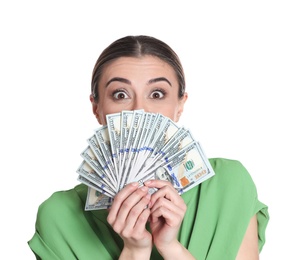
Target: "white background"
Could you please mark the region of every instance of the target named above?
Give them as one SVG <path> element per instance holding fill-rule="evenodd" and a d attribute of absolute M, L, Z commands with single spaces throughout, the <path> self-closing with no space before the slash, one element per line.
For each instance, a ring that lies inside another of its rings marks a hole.
<path fill-rule="evenodd" d="M 208 157 L 224 157 L 241 161 L 250 172 L 257 186 L 259 199 L 268 205 L 271 218 L 266 233 L 267 242 L 261 254 L 261 259 L 301 259 L 300 244 L 300 181 L 301 143 L 300 139 L 301 35 L 300 1 L 256 1 L 154 1 L 5 1 L 1 1 L 0 8 L 1 45 L 0 54 L 1 172 L 1 247 L 0 258 L 11 259 L 35 259 L 26 242 L 32 237 L 38 205 L 55 191 L 71 188 L 78 184 L 76 170 L 82 160 L 79 154 L 86 146 L 86 140 L 98 126 L 92 112 L 89 100 L 91 73 L 95 62 L 102 49 L 117 38 L 131 34 L 145 34 L 157 37 L 169 44 L 179 55 L 185 67 L 189 97 L 181 123 L 190 128 L 195 137 L 200 141 Z"/>

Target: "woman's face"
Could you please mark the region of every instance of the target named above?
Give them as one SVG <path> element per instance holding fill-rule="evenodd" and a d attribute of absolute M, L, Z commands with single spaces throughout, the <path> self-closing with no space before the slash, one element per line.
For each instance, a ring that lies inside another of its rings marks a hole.
<path fill-rule="evenodd" d="M 99 123 L 105 126 L 106 122 L 106 115 L 127 110 L 133 110 L 142 109 L 146 112 L 160 113 L 176 122 L 178 121 L 183 109 L 184 104 L 187 98 L 186 92 L 182 99 L 178 98 L 179 87 L 176 75 L 173 69 L 170 65 L 156 57 L 150 56 L 145 56 L 141 58 L 122 57 L 109 64 L 104 68 L 103 73 L 98 86 L 99 99 L 96 104 L 92 95 L 89 97 L 92 103 L 93 111 Z"/>

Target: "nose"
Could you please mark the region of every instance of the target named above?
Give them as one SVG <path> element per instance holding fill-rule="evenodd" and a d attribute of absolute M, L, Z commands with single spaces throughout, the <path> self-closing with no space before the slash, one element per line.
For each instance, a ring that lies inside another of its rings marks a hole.
<path fill-rule="evenodd" d="M 138 98 L 134 100 L 132 110 L 140 110 L 142 109 L 146 111 L 147 110 L 146 108 L 146 104 L 145 100 L 139 99 Z"/>

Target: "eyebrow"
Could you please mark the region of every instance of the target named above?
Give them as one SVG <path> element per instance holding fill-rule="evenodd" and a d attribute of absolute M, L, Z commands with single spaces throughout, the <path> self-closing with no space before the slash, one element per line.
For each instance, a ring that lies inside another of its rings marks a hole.
<path fill-rule="evenodd" d="M 111 79 L 106 83 L 106 87 L 112 82 L 116 81 L 128 84 L 130 85 L 132 83 L 130 81 L 124 78 L 119 77 L 115 77 Z"/>
<path fill-rule="evenodd" d="M 158 82 L 163 81 L 167 82 L 170 86 L 172 86 L 171 82 L 167 79 L 164 77 L 158 77 L 160 78 L 156 78 L 149 80 L 148 84 L 150 84 Z"/>
<path fill-rule="evenodd" d="M 115 77 L 111 79 L 106 83 L 106 87 L 111 83 L 115 81 L 125 83 L 131 85 L 131 81 L 130 81 L 127 79 L 119 77 Z M 167 79 L 164 77 L 158 77 L 160 78 L 156 78 L 149 80 L 147 84 L 152 84 L 158 82 L 163 81 L 167 82 L 170 86 L 172 86 L 171 82 Z"/>

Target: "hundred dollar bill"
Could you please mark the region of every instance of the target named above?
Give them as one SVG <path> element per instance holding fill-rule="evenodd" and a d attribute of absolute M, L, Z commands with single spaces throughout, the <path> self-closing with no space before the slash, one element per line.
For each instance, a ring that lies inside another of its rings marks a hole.
<path fill-rule="evenodd" d="M 95 134 L 94 135 L 87 139 L 87 141 L 94 154 L 97 158 L 99 163 L 101 166 L 103 171 L 105 171 L 106 175 L 109 179 L 112 184 L 116 186 L 117 183 L 115 174 L 113 173 L 112 169 L 111 165 L 112 167 L 111 161 L 105 158 L 105 155 L 101 150 Z"/>
<path fill-rule="evenodd" d="M 96 190 L 102 194 L 107 195 L 105 196 L 109 197 L 113 199 L 114 198 L 116 194 L 113 195 L 107 192 L 84 177 L 80 175 L 78 175 L 77 180 L 82 183 L 86 185 L 88 187 Z"/>
<path fill-rule="evenodd" d="M 164 146 L 159 149 L 156 149 L 156 150 L 154 154 L 153 161 L 157 161 L 161 158 L 166 156 L 170 157 L 177 153 L 178 152 L 183 148 L 189 144 L 195 141 L 190 131 L 191 130 L 187 130 L 184 128 L 180 128 L 168 141 Z"/>
<path fill-rule="evenodd" d="M 150 143 L 149 148 L 144 154 L 143 159 L 140 159 L 140 164 L 135 166 L 135 171 L 134 176 L 138 175 L 140 170 L 141 170 L 141 167 L 145 167 L 145 162 L 148 161 L 148 165 L 151 165 L 154 161 L 155 163 L 155 156 L 172 138 L 179 130 L 179 128 L 175 122 L 168 118 L 164 118 L 166 119 L 161 123 L 160 128 L 154 137 L 151 144 Z"/>
<path fill-rule="evenodd" d="M 165 167 L 169 172 L 175 182 L 174 187 L 176 188 L 182 193 L 187 191 L 204 181 L 210 178 L 215 175 L 212 167 L 209 161 L 205 155 L 203 150 L 199 142 L 194 141 L 194 142 L 186 146 L 184 158 L 180 164 L 174 163 L 169 164 Z M 181 151 L 178 151 L 179 155 L 181 154 Z"/>
<path fill-rule="evenodd" d="M 90 187 L 88 187 L 87 197 L 86 199 L 85 210 L 87 211 L 94 210 L 105 209 L 109 208 L 112 204 L 112 198 L 109 197 L 94 189 Z"/>
<path fill-rule="evenodd" d="M 199 142 L 195 141 L 187 145 L 178 152 L 170 157 L 166 157 L 160 160 L 141 176 L 139 176 L 134 180 L 140 182 L 147 178 L 161 179 L 163 178 L 171 182 L 178 191 L 180 195 L 181 194 L 192 188 L 211 177 L 215 174 L 207 157 L 205 156 L 203 151 Z"/>
<path fill-rule="evenodd" d="M 142 128 L 145 118 L 145 112 L 140 110 L 139 110 L 134 111 L 134 112 L 129 133 L 129 135 L 126 146 L 126 151 L 127 151 L 124 156 L 123 166 L 121 174 L 121 180 L 119 189 L 120 188 L 121 189 L 130 177 L 133 166 L 133 160 L 134 156 L 137 151 L 137 147 L 143 127 Z"/>
<path fill-rule="evenodd" d="M 135 160 L 135 168 L 137 169 L 139 169 L 132 173 L 132 175 L 137 175 L 137 171 L 139 171 L 144 163 L 145 163 L 146 158 L 153 152 L 153 148 L 151 147 L 150 146 L 153 141 L 154 140 L 156 135 L 161 127 L 165 119 L 165 117 L 164 116 L 160 114 L 156 114 L 156 115 L 147 133 L 146 138 L 144 144 L 142 148 L 138 149 L 138 154 L 136 159 Z"/>
<path fill-rule="evenodd" d="M 163 147 L 172 137 L 177 131 L 179 128 L 175 122 L 168 118 L 165 118 L 164 122 L 161 124 L 160 128 L 156 134 L 150 146 L 154 151 L 155 152 Z"/>
<path fill-rule="evenodd" d="M 103 179 L 104 179 L 106 184 L 113 190 L 116 190 L 116 186 L 114 184 L 116 183 L 112 183 L 106 173 L 103 169 L 99 162 L 98 162 L 97 158 L 93 152 L 93 151 L 89 145 L 81 154 L 82 157 L 87 164 Z M 103 177 L 106 176 L 106 178 Z"/>
<path fill-rule="evenodd" d="M 145 151 L 147 151 L 151 149 L 151 145 L 154 141 L 156 136 L 158 136 L 158 134 L 162 125 L 166 120 L 166 117 L 161 114 L 157 114 L 155 119 L 154 124 L 152 127 L 150 132 L 149 133 L 145 142 L 145 147 L 146 147 Z"/>
<path fill-rule="evenodd" d="M 120 139 L 119 158 L 119 166 L 120 172 L 122 172 L 125 162 L 125 154 L 128 153 L 127 142 L 128 144 L 129 134 L 130 130 L 134 111 L 122 111 L 121 114 L 121 132 Z"/>
<path fill-rule="evenodd" d="M 87 180 L 98 186 L 100 190 L 103 190 L 113 197 L 116 193 L 116 190 L 114 186 L 111 186 L 110 181 L 109 183 L 105 174 L 101 175 L 97 174 L 94 170 L 87 162 L 83 161 L 77 170 L 78 175 L 84 177 L 78 179 L 83 182 L 83 181 Z"/>
<path fill-rule="evenodd" d="M 115 171 L 117 182 L 118 187 L 119 185 L 118 180 L 120 180 L 119 167 L 119 151 L 120 145 L 121 125 L 121 113 L 113 113 L 115 114 L 110 114 L 106 115 L 106 119 L 108 128 L 109 137 L 110 139 L 111 151 L 114 164 Z"/>
<path fill-rule="evenodd" d="M 156 118 L 156 114 L 154 113 L 145 113 L 145 118 L 143 123 L 141 126 L 141 133 L 138 140 L 137 145 L 137 150 L 133 159 L 132 162 L 135 166 L 137 165 L 137 161 L 139 161 L 139 157 L 141 154 L 141 152 L 145 150 L 145 143 L 148 136 L 154 124 L 154 122 Z"/>
<path fill-rule="evenodd" d="M 115 180 L 117 179 L 117 176 L 115 174 L 115 170 L 111 151 L 110 140 L 107 126 L 102 126 L 94 131 L 99 146 L 105 160 L 105 165 L 107 165 L 112 175 Z"/>

